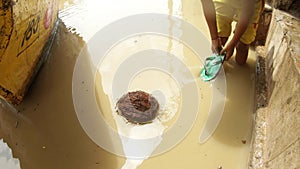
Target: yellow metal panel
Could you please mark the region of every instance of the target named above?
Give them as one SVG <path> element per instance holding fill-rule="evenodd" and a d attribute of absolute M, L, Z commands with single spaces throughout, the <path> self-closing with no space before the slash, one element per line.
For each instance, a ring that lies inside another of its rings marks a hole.
<path fill-rule="evenodd" d="M 13 104 L 17 104 L 21 102 L 23 98 L 31 80 L 41 56 L 44 47 L 50 36 L 56 22 L 58 9 L 58 2 L 54 0 L 30 0 L 18 1 L 13 3 L 9 0 L 3 0 L 0 4 L 0 12 L 1 16 L 0 27 L 1 25 L 0 34 L 0 40 L 1 38 L 0 47 L 0 95 Z"/>

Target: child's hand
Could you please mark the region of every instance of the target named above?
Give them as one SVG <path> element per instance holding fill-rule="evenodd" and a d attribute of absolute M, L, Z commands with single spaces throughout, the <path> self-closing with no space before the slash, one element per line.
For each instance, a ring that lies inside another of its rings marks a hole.
<path fill-rule="evenodd" d="M 226 53 L 225 61 L 226 59 L 226 61 L 230 59 L 230 58 L 233 54 L 235 46 L 234 44 L 230 43 L 228 44 L 222 49 L 220 53 L 222 53 L 220 54 Z"/>
<path fill-rule="evenodd" d="M 215 53 L 220 54 L 221 50 L 220 52 L 219 48 L 220 50 L 222 46 L 220 38 L 216 38 L 218 39 L 213 39 L 212 41 L 212 45 L 211 49 L 212 47 L 212 52 Z"/>

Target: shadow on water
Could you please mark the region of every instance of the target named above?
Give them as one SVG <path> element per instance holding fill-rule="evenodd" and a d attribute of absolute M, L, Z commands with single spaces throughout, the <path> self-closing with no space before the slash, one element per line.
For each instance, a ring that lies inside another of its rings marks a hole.
<path fill-rule="evenodd" d="M 50 54 L 49 58 L 43 66 L 31 87 L 23 103 L 14 109 L 9 110 L 2 107 L 0 110 L 0 139 L 2 136 L 12 149 L 14 156 L 20 159 L 22 169 L 95 169 L 99 168 L 112 169 L 117 168 L 119 158 L 97 146 L 85 133 L 78 120 L 73 106 L 72 93 L 72 79 L 73 71 L 76 59 L 84 44 L 83 40 L 68 31 L 62 23 L 60 23 L 57 35 Z"/>
<path fill-rule="evenodd" d="M 255 61 L 253 58 L 248 58 L 247 65 L 240 66 L 234 63 L 233 59 L 223 65 L 225 66 L 227 88 L 226 101 L 223 116 L 221 121 L 213 137 L 217 140 L 222 142 L 228 145 L 235 146 L 241 146 L 245 144 L 249 145 L 251 140 L 251 133 L 252 135 L 251 127 L 249 128 L 252 124 L 252 119 L 254 95 L 254 83 Z"/>

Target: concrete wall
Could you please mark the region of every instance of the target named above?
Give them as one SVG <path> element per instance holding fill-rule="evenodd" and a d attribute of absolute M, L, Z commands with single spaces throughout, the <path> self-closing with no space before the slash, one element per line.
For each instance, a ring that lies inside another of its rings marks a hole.
<path fill-rule="evenodd" d="M 298 14 L 300 10 L 300 6 L 290 6 L 293 4 L 299 4 L 299 1 L 279 1 L 273 3 L 278 9 L 273 10 L 272 20 L 270 26 L 268 37 L 263 51 L 258 53 L 259 56 L 258 63 L 263 65 L 258 65 L 259 71 L 257 81 L 261 81 L 262 76 L 267 85 L 262 85 L 257 82 L 257 105 L 256 120 L 253 141 L 253 151 L 250 163 L 250 168 L 281 169 L 300 169 L 300 19 L 292 12 L 294 8 L 298 7 Z M 268 90 L 263 90 L 266 86 Z M 265 72 L 261 71 L 265 68 Z M 260 61 L 265 59 L 265 62 Z M 284 11 L 279 9 L 284 9 Z M 259 103 L 263 101 L 264 103 Z"/>
<path fill-rule="evenodd" d="M 279 10 L 274 10 L 273 17 L 266 46 L 266 64 L 269 103 L 267 108 L 266 121 L 266 131 L 265 162 L 267 168 L 276 168 L 281 169 L 286 168 L 293 169 L 300 168 L 300 21 L 292 16 Z"/>

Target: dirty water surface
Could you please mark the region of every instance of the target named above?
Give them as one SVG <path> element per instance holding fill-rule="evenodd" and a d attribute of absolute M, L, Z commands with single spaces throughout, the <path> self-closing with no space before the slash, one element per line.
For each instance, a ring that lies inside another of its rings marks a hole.
<path fill-rule="evenodd" d="M 255 58 L 253 50 L 245 66 L 237 66 L 232 59 L 224 64 L 227 85 L 225 106 L 222 118 L 216 130 L 208 140 L 200 145 L 199 136 L 204 126 L 212 100 L 211 85 L 198 79 L 198 74 L 203 63 L 192 50 L 182 43 L 170 37 L 175 33 L 172 29 L 172 18 L 170 22 L 169 37 L 147 34 L 128 38 L 117 44 L 109 51 L 101 64 L 95 66 L 97 70 L 95 78 L 95 97 L 106 123 L 119 133 L 136 137 L 142 137 L 139 130 L 148 131 L 148 136 L 163 133 L 169 130 L 177 120 L 181 105 L 181 92 L 178 83 L 171 77 L 166 74 L 156 70 L 148 70 L 140 72 L 133 78 L 128 88 L 132 90 L 140 89 L 160 95 L 162 90 L 165 97 L 161 102 L 165 103 L 160 118 L 151 125 L 140 127 L 128 124 L 114 113 L 115 104 L 110 92 L 111 77 L 120 62 L 136 52 L 150 48 L 163 50 L 175 56 L 189 67 L 197 85 L 196 93 L 200 96 L 199 101 L 199 112 L 191 129 L 180 143 L 168 151 L 142 160 L 135 160 L 115 155 L 103 149 L 94 142 L 85 131 L 77 117 L 73 101 L 72 84 L 75 63 L 79 55 L 89 55 L 81 52 L 85 44 L 94 36 L 97 31 L 114 21 L 123 17 L 143 13 L 159 13 L 178 17 L 190 23 L 203 32 L 205 36 L 209 37 L 200 1 L 196 0 L 185 1 L 175 0 L 157 0 L 149 2 L 140 0 L 128 1 L 115 0 L 111 1 L 68 1 L 61 2 L 60 23 L 55 41 L 48 59 L 43 66 L 31 87 L 23 103 L 17 107 L 13 107 L 2 101 L 0 108 L 0 169 L 54 169 L 132 169 L 136 168 L 141 169 L 159 168 L 170 169 L 180 169 L 184 168 L 195 169 L 203 168 L 210 169 L 217 169 L 220 165 L 224 169 L 240 169 L 247 168 L 251 137 L 252 122 Z M 107 72 L 104 68 L 111 68 L 111 72 Z M 91 64 L 85 67 L 89 71 Z M 126 144 L 122 144 L 125 151 L 126 151 Z M 161 83 L 151 83 L 157 80 Z"/>

